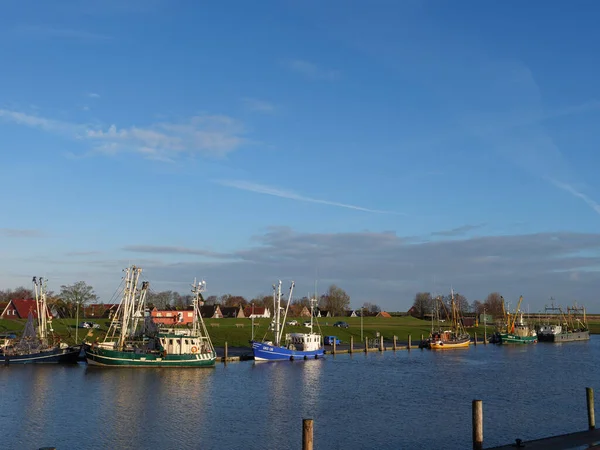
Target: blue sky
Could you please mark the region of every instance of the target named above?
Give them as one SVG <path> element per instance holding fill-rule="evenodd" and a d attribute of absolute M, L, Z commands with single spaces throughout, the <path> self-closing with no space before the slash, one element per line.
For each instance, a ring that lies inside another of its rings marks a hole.
<path fill-rule="evenodd" d="M 474 301 L 495 290 L 512 299 L 522 294 L 532 309 L 541 309 L 551 296 L 564 305 L 576 300 L 600 312 L 598 298 L 600 185 L 597 179 L 600 106 L 596 61 L 600 4 L 581 1 L 573 8 L 563 2 L 293 1 L 234 2 L 152 1 L 44 2 L 5 0 L 0 17 L 0 143 L 0 288 L 27 285 L 32 275 L 47 275 L 53 288 L 84 278 L 107 302 L 120 281 L 121 269 L 131 262 L 141 265 L 154 288 L 186 291 L 194 276 L 206 278 L 209 294 L 237 293 L 249 297 L 268 292 L 273 281 L 295 279 L 299 294 L 335 283 L 349 291 L 354 307 L 370 300 L 389 310 L 407 310 L 416 291 L 448 292 L 451 286 Z"/>

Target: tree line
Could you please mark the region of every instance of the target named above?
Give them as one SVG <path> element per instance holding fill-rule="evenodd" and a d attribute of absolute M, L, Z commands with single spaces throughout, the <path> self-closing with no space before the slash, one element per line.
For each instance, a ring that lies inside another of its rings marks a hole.
<path fill-rule="evenodd" d="M 61 285 L 59 294 L 52 291 L 46 291 L 47 302 L 50 308 L 55 310 L 61 317 L 72 318 L 77 315 L 77 308 L 81 309 L 90 303 L 97 301 L 98 297 L 95 293 L 93 287 L 83 281 L 79 281 L 70 285 Z M 205 305 L 218 305 L 228 307 L 243 307 L 249 306 L 273 308 L 273 295 L 260 295 L 248 300 L 244 296 L 228 294 L 218 296 L 212 295 L 202 299 Z M 147 295 L 147 303 L 149 308 L 166 309 L 185 309 L 192 304 L 193 295 L 183 295 L 174 291 L 168 290 L 157 292 L 149 291 Z M 339 316 L 350 309 L 350 296 L 343 289 L 332 283 L 325 293 L 319 296 L 317 306 L 322 310 L 330 311 L 332 315 Z M 34 290 L 23 287 L 13 289 L 0 290 L 0 302 L 8 302 L 12 300 L 23 300 L 35 298 Z M 289 308 L 298 315 L 304 307 L 310 309 L 310 297 L 294 298 Z M 365 302 L 362 306 L 363 310 L 371 314 L 375 314 L 381 311 L 380 307 L 372 302 Z M 82 311 L 78 314 L 82 316 Z"/>
<path fill-rule="evenodd" d="M 228 293 L 219 296 L 215 295 L 207 296 L 204 300 L 204 305 L 217 305 L 225 307 L 239 307 L 244 308 L 248 306 L 273 308 L 273 299 L 272 295 L 259 295 L 249 299 L 243 296 L 230 294 Z M 325 293 L 319 296 L 317 306 L 322 310 L 330 311 L 334 315 L 341 315 L 350 308 L 350 296 L 341 288 L 334 284 L 332 284 Z M 192 296 L 184 296 L 172 291 L 162 291 L 164 292 L 150 293 L 148 296 L 148 304 L 159 309 L 171 307 L 183 309 L 191 304 Z M 304 307 L 310 310 L 310 298 L 306 296 L 293 299 L 290 305 L 291 314 L 299 314 Z M 375 313 L 380 311 L 379 306 L 370 302 L 366 302 L 362 307 L 370 312 Z"/>
<path fill-rule="evenodd" d="M 454 299 L 458 309 L 462 314 L 467 313 L 472 313 L 479 315 L 484 313 L 494 316 L 501 316 L 503 313 L 503 298 L 497 291 L 489 294 L 483 302 L 479 300 L 475 300 L 470 304 L 466 297 L 458 293 L 454 293 Z M 433 297 L 430 292 L 420 292 L 415 295 L 412 310 L 412 315 L 421 319 L 432 314 L 435 308 L 435 302 L 440 300 L 449 310 L 451 299 L 451 295 Z"/>

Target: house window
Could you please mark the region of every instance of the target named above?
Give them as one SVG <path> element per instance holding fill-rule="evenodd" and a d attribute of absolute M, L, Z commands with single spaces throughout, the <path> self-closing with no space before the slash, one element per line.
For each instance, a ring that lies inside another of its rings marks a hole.
<path fill-rule="evenodd" d="M 172 347 L 173 343 L 173 339 L 169 339 L 169 345 L 171 345 Z"/>
<path fill-rule="evenodd" d="M 162 317 L 162 313 L 158 312 L 160 313 L 157 313 L 157 317 Z"/>
<path fill-rule="evenodd" d="M 187 316 L 189 317 L 193 317 L 193 313 L 192 312 L 188 312 Z"/>
<path fill-rule="evenodd" d="M 187 338 L 185 341 L 185 345 L 189 345 Z"/>
<path fill-rule="evenodd" d="M 172 317 L 172 313 L 167 313 L 166 316 L 168 317 Z"/>

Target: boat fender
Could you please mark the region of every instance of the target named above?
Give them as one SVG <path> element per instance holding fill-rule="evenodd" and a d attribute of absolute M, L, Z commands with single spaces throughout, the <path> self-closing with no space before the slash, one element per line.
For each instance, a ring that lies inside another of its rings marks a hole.
<path fill-rule="evenodd" d="M 167 351 L 165 350 L 163 350 L 162 355 L 164 357 L 168 356 L 167 355 Z"/>
<path fill-rule="evenodd" d="M 308 358 L 305 354 L 304 359 L 305 360 L 309 359 Z"/>
<path fill-rule="evenodd" d="M 294 360 L 294 356 L 290 356 L 290 361 L 293 361 Z"/>
<path fill-rule="evenodd" d="M 193 353 L 197 353 L 198 352 L 198 348 L 195 346 L 194 345 L 191 349 L 192 354 Z"/>
<path fill-rule="evenodd" d="M 318 355 L 315 355 L 314 358 L 317 359 L 318 359 Z"/>

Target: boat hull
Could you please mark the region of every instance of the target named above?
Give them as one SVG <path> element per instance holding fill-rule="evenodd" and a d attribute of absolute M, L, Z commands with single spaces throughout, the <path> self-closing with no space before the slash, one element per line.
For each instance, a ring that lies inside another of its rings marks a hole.
<path fill-rule="evenodd" d="M 504 333 L 500 333 L 499 338 L 499 344 L 533 344 L 538 342 L 538 336 L 520 336 L 512 334 Z"/>
<path fill-rule="evenodd" d="M 555 343 L 566 342 L 582 341 L 590 339 L 589 331 L 580 331 L 576 332 L 565 332 L 554 334 L 538 334 L 538 338 L 540 342 L 551 342 Z"/>
<path fill-rule="evenodd" d="M 181 355 L 173 354 L 162 355 L 158 353 L 146 353 L 124 352 L 99 348 L 86 348 L 85 353 L 87 361 L 89 365 L 108 367 L 170 367 L 174 368 L 189 367 L 199 368 L 206 367 L 214 367 L 216 360 L 216 353 L 192 354 L 185 354 Z"/>
<path fill-rule="evenodd" d="M 285 347 L 280 347 L 260 342 L 252 341 L 252 348 L 255 361 L 279 361 L 303 359 L 316 359 L 324 357 L 324 349 L 322 348 L 311 351 L 292 350 Z"/>
<path fill-rule="evenodd" d="M 470 339 L 465 339 L 458 341 L 445 341 L 447 342 L 439 341 L 434 341 L 429 343 L 429 348 L 433 350 L 450 350 L 455 349 L 468 348 L 470 344 Z"/>
<path fill-rule="evenodd" d="M 76 364 L 81 349 L 78 345 L 77 347 L 59 348 L 54 348 L 30 354 L 10 355 L 6 355 L 0 352 L 0 364 L 10 365 L 11 364 Z"/>

